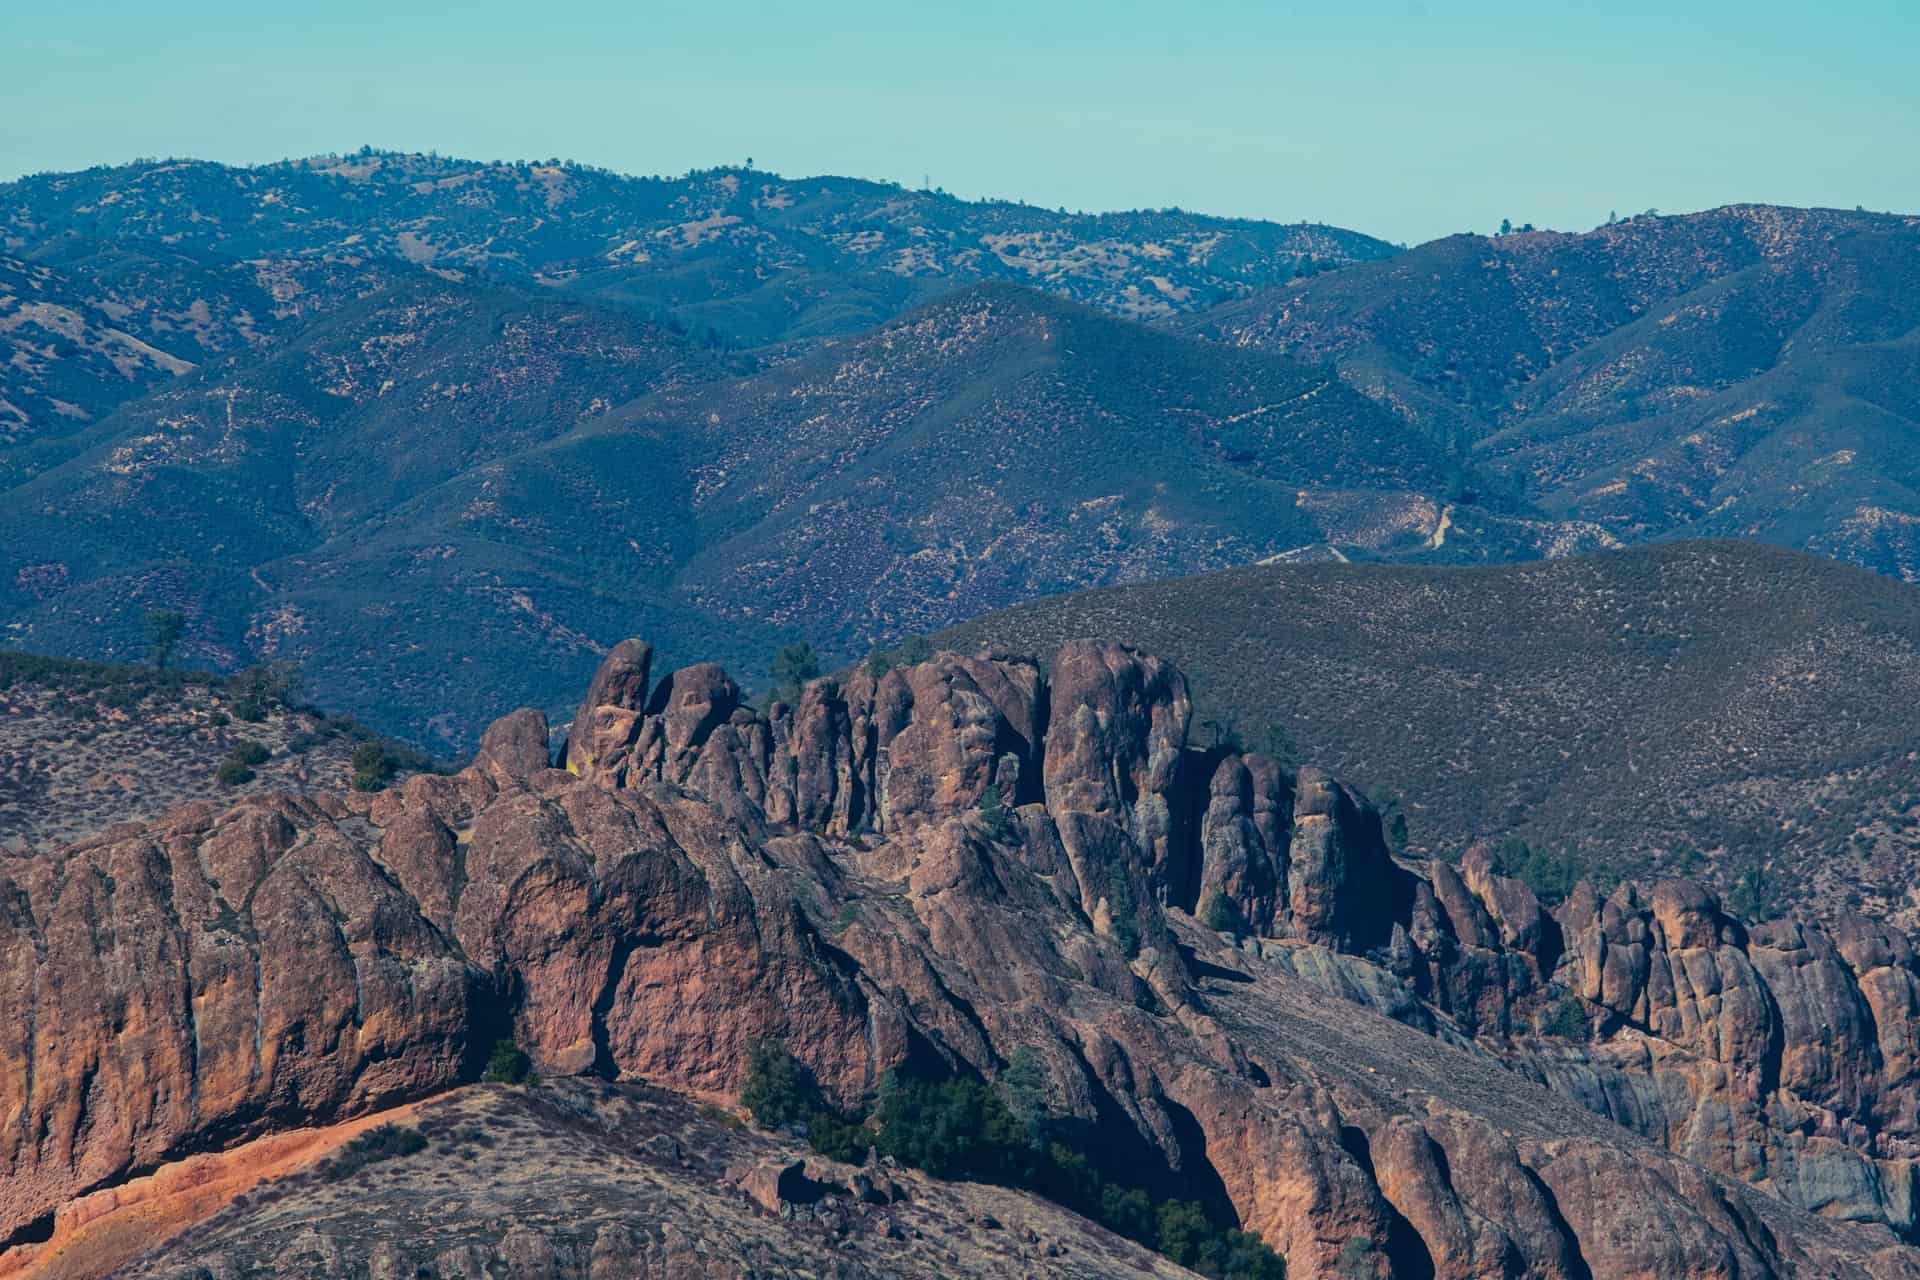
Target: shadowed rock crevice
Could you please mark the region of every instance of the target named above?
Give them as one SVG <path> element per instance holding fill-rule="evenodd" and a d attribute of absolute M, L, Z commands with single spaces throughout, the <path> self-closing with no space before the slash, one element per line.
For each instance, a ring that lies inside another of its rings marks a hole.
<path fill-rule="evenodd" d="M 642 941 L 634 938 L 620 938 L 611 951 L 605 976 L 592 1008 L 591 1022 L 594 1051 L 593 1072 L 608 1080 L 618 1078 L 619 1069 L 612 1052 L 607 1023 L 630 959 Z"/>
<path fill-rule="evenodd" d="M 1594 1274 L 1588 1265 L 1583 1254 L 1579 1237 L 1567 1220 L 1551 1187 L 1531 1168 L 1521 1164 L 1521 1174 L 1543 1204 L 1553 1226 L 1564 1245 L 1569 1265 L 1569 1280 L 1595 1280 Z"/>
<path fill-rule="evenodd" d="M 1384 1246 L 1395 1280 L 1432 1280 L 1436 1273 L 1434 1258 L 1425 1241 L 1410 1221 L 1390 1201 L 1382 1200 L 1388 1219 L 1388 1233 Z M 1354 1124 L 1341 1127 L 1339 1144 L 1364 1172 L 1370 1181 L 1377 1183 L 1380 1179 L 1374 1168 L 1369 1140 L 1364 1130 Z"/>

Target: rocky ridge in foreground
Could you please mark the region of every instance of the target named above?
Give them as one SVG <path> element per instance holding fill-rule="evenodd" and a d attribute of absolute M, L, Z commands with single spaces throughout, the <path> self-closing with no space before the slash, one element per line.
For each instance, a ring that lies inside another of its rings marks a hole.
<path fill-rule="evenodd" d="M 1394 861 L 1367 804 L 1322 771 L 1191 746 L 1186 681 L 1168 663 L 1120 646 L 1074 641 L 1051 660 L 945 654 L 914 667 L 811 682 L 795 705 L 752 711 L 720 668 L 696 665 L 653 681 L 649 647 L 628 641 L 607 658 L 553 769 L 544 717 L 524 710 L 495 723 L 472 767 L 375 795 L 253 797 L 224 812 L 207 803 L 0 868 L 0 1231 L 35 1233 L 64 1202 L 186 1153 L 439 1093 L 474 1077 L 495 1038 L 511 1033 L 546 1076 L 599 1074 L 699 1094 L 737 1092 L 752 1045 L 778 1037 L 842 1106 L 869 1096 L 888 1070 L 995 1077 L 1022 1051 L 1043 1068 L 1047 1109 L 1092 1122 L 1144 1185 L 1215 1205 L 1285 1255 L 1291 1276 L 1920 1276 L 1914 1196 L 1920 967 L 1905 936 L 1874 924 L 1744 926 L 1688 881 L 1574 894 L 1553 912 L 1473 851 L 1454 866 Z M 434 1275 L 436 1244 L 427 1232 L 384 1243 Z"/>

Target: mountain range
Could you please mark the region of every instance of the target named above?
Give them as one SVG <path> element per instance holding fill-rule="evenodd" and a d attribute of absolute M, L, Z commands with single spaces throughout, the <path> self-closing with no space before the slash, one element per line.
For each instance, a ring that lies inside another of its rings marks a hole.
<path fill-rule="evenodd" d="M 1734 205 L 1680 217 L 1636 217 L 1580 235 L 1536 231 L 1499 237 L 1455 236 L 1324 279 L 1297 282 L 1228 304 L 1188 322 L 1219 341 L 1326 361 L 1405 421 L 1457 447 L 1557 518 L 1593 523 L 1623 543 L 1678 536 L 1739 536 L 1812 549 L 1913 582 L 1920 571 L 1920 217 Z"/>
<path fill-rule="evenodd" d="M 1402 248 L 1342 229 L 1154 211 L 1091 215 L 745 167 L 639 179 L 568 163 L 486 163 L 369 150 L 254 167 L 153 160 L 0 184 L 0 890 L 0 1278 L 622 1280 L 1031 1275 L 1293 1280 L 1920 1278 L 1920 923 L 1919 548 L 1920 218 L 1755 206 Z"/>
<path fill-rule="evenodd" d="M 801 638 L 842 659 L 1039 595 L 1281 559 L 1506 563 L 1710 532 L 1803 546 L 1901 577 L 1910 571 L 1914 219 L 1752 206 L 1614 224 L 1589 233 L 1459 237 L 1406 251 L 1338 228 L 1217 220 L 1176 211 L 1084 216 L 841 179 L 789 180 L 747 169 L 638 180 L 572 165 L 491 164 L 370 152 L 245 169 L 175 161 L 33 177 L 0 188 L 0 337 L 14 352 L 0 372 L 0 624 L 15 645 L 97 658 L 134 657 L 148 608 L 188 613 L 187 659 L 220 668 L 295 660 L 334 706 L 445 753 L 468 750 L 493 709 L 524 700 L 556 712 L 615 636 L 645 630 L 671 654 L 713 653 L 754 677 L 778 645 Z"/>

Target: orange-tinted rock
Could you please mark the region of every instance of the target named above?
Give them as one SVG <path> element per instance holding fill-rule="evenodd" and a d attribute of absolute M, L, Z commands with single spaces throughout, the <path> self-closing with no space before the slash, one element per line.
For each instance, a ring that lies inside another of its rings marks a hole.
<path fill-rule="evenodd" d="M 196 1145 L 347 1115 L 471 1078 L 497 1035 L 512 1034 L 542 1071 L 611 1073 L 684 1090 L 737 1090 L 753 1044 L 779 1038 L 843 1106 L 869 1098 L 885 1072 L 908 1061 L 994 1076 L 1019 1052 L 1042 1064 L 1048 1105 L 1102 1135 L 1144 1186 L 1205 1198 L 1286 1252 L 1295 1277 L 1832 1274 L 1818 1269 L 1879 1254 L 1915 1228 L 1914 1027 L 1920 1023 L 1920 973 L 1897 932 L 1849 921 L 1834 937 L 1785 923 L 1747 929 L 1685 882 L 1600 899 L 1590 888 L 1550 915 L 1481 850 L 1460 863 L 1404 867 L 1388 856 L 1377 816 L 1350 790 L 1311 767 L 1291 787 L 1274 761 L 1188 750 L 1184 682 L 1160 661 L 1118 646 L 1067 645 L 1047 681 L 1030 661 L 942 654 L 920 666 L 811 682 L 794 707 L 751 711 L 724 671 L 697 665 L 675 673 L 649 693 L 645 646 L 620 646 L 588 695 L 604 716 L 568 743 L 572 775 L 547 767 L 545 722 L 535 712 L 504 717 L 471 768 L 376 795 L 195 806 L 66 850 L 0 864 L 0 1232 L 9 1232 L 83 1189 Z M 1224 942 L 1190 914 L 1218 893 L 1263 940 Z M 546 1265 L 529 1234 L 508 1240 L 530 1266 Z"/>

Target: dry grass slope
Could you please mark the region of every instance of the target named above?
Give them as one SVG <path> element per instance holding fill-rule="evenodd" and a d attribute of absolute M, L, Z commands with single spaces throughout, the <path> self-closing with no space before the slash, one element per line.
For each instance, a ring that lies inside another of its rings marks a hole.
<path fill-rule="evenodd" d="M 941 635 L 940 642 L 968 648 L 984 641 L 1044 653 L 1066 636 L 1099 635 L 1128 641 L 1174 659 L 1196 683 L 1196 723 L 1217 720 L 1257 747 L 1273 727 L 1337 773 L 1405 797 L 1412 848 L 1453 856 L 1476 835 L 1513 836 L 1562 852 L 1607 877 L 1684 871 L 1731 889 L 1745 877 L 1761 905 L 1824 917 L 1856 907 L 1911 925 L 1920 919 L 1914 876 L 1920 829 L 1920 590 L 1823 559 L 1749 543 L 1698 541 L 1503 568 L 1422 568 L 1329 564 L 1273 566 L 1055 597 L 984 617 Z"/>

